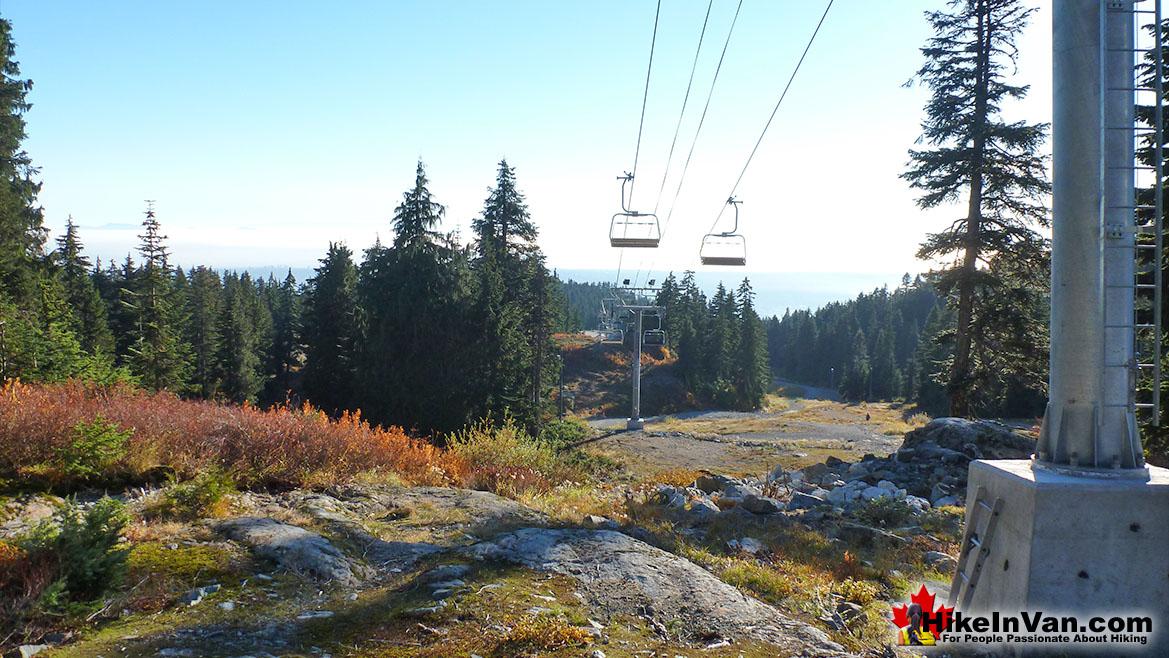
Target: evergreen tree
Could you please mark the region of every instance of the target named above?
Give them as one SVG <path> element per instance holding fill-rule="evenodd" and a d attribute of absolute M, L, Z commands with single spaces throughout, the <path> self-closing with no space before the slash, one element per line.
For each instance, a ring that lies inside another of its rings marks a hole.
<path fill-rule="evenodd" d="M 301 300 L 295 278 L 290 269 L 284 280 L 277 286 L 269 285 L 272 300 L 269 305 L 273 325 L 271 346 L 267 358 L 268 363 L 267 370 L 272 376 L 269 385 L 270 390 L 265 394 L 265 399 L 270 403 L 283 402 L 293 389 L 292 373 L 299 368 L 303 354 L 303 347 L 300 341 Z"/>
<path fill-rule="evenodd" d="M 736 387 L 739 399 L 739 409 L 758 409 L 763 403 L 769 380 L 766 332 L 754 308 L 754 294 L 748 279 L 744 278 L 737 291 L 740 330 L 737 348 L 738 352 L 736 360 L 737 374 Z"/>
<path fill-rule="evenodd" d="M 330 413 L 338 413 L 351 407 L 353 403 L 355 360 L 359 330 L 358 307 L 356 301 L 357 269 L 352 260 L 352 252 L 342 243 L 330 243 L 328 251 L 315 271 L 315 276 L 309 279 L 305 294 L 304 338 L 306 359 L 304 381 L 304 390 L 311 403 Z"/>
<path fill-rule="evenodd" d="M 864 334 L 859 328 L 853 336 L 850 354 L 850 361 L 846 372 L 839 389 L 842 396 L 849 400 L 867 400 L 871 373 L 868 350 Z"/>
<path fill-rule="evenodd" d="M 180 310 L 173 295 L 172 275 L 168 261 L 169 253 L 165 245 L 166 236 L 160 234 L 160 227 L 152 207 L 149 207 L 143 225 L 144 233 L 139 236 L 141 243 L 138 250 L 144 259 L 133 292 L 131 305 L 134 326 L 128 358 L 130 369 L 145 385 L 157 390 L 185 391 L 190 371 L 190 354 L 179 333 L 183 323 Z"/>
<path fill-rule="evenodd" d="M 216 358 L 220 391 L 227 400 L 238 403 L 254 402 L 264 382 L 259 335 L 260 331 L 251 308 L 255 301 L 254 292 L 247 272 L 242 277 L 233 273 L 226 273 L 223 280 L 222 302 L 216 323 L 219 345 Z"/>
<path fill-rule="evenodd" d="M 202 266 L 192 269 L 188 277 L 185 315 L 187 320 L 184 338 L 192 353 L 192 366 L 191 389 L 193 393 L 205 399 L 214 398 L 219 388 L 219 368 L 217 353 L 220 342 L 218 325 L 222 292 L 222 285 L 219 276 L 214 270 Z"/>
<path fill-rule="evenodd" d="M 954 202 L 965 194 L 966 215 L 941 232 L 930 234 L 917 254 L 924 259 L 954 257 L 954 264 L 935 274 L 939 291 L 952 296 L 956 311 L 954 355 L 948 380 L 951 415 L 968 416 L 975 382 L 972 373 L 972 329 L 980 312 L 993 312 L 984 306 L 982 286 L 1000 284 L 994 273 L 978 266 L 997 254 L 1023 261 L 1041 256 L 1045 243 L 1031 226 L 1048 222 L 1043 200 L 1050 190 L 1040 150 L 1048 125 L 1004 121 L 999 117 L 1003 101 L 1024 98 L 1029 87 L 1008 84 L 1006 72 L 1014 63 L 1016 41 L 1034 10 L 1023 7 L 1020 0 L 950 0 L 951 13 L 935 11 L 925 13 L 936 34 L 922 50 L 926 60 L 917 76 L 933 90 L 921 139 L 933 148 L 910 152 L 909 169 L 901 176 L 922 193 L 917 202 L 922 209 Z"/>
<path fill-rule="evenodd" d="M 44 271 L 42 265 L 44 244 L 47 236 L 41 209 L 36 203 L 41 184 L 32 178 L 39 172 L 22 146 L 26 133 L 25 114 L 31 107 L 26 95 L 32 89 L 32 81 L 21 79 L 9 20 L 0 19 L 0 292 L 10 303 L 11 310 L 4 315 L 8 319 L 21 312 L 37 313 Z"/>
<path fill-rule="evenodd" d="M 71 328 L 77 336 L 83 350 L 88 353 L 112 356 L 114 349 L 113 337 L 109 330 L 106 306 L 98 292 L 91 274 L 92 265 L 82 252 L 83 248 L 77 233 L 77 226 L 70 215 L 67 221 L 66 231 L 58 240 L 58 247 L 54 255 L 60 271 L 67 306 L 73 311 L 74 320 Z"/>

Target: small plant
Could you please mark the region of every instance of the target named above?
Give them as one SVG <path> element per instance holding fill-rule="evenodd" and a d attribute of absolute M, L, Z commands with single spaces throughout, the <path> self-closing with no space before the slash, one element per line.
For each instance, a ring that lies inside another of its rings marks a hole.
<path fill-rule="evenodd" d="M 75 425 L 70 443 L 58 452 L 56 461 L 61 470 L 68 475 L 81 477 L 102 475 L 111 466 L 125 455 L 134 429 L 119 431 L 117 423 L 107 423 L 99 413 L 92 422 L 82 422 Z"/>
<path fill-rule="evenodd" d="M 856 516 L 861 522 L 880 527 L 896 527 L 905 523 L 911 517 L 909 507 L 904 503 L 895 499 L 891 496 L 886 496 L 868 501 L 857 511 Z"/>
<path fill-rule="evenodd" d="M 162 494 L 161 500 L 152 512 L 162 517 L 185 519 L 193 519 L 214 516 L 225 496 L 235 491 L 234 483 L 226 473 L 216 467 L 198 474 L 194 479 L 186 482 L 179 482 L 175 476 L 169 476 L 170 482 Z"/>
<path fill-rule="evenodd" d="M 540 441 L 557 448 L 571 447 L 588 438 L 591 432 L 587 424 L 581 419 L 571 417 L 562 419 L 554 419 L 545 424 L 541 430 L 539 436 Z"/>
<path fill-rule="evenodd" d="M 16 630 L 32 614 L 68 615 L 83 612 L 122 582 L 126 573 L 126 550 L 118 547 L 128 519 L 121 502 L 104 497 L 82 515 L 72 501 L 55 519 L 42 522 L 26 536 L 0 548 L 0 580 L 4 581 L 0 593 L 0 632 Z"/>
<path fill-rule="evenodd" d="M 513 650 L 534 649 L 548 651 L 569 647 L 583 646 L 592 641 L 592 635 L 588 630 L 570 625 L 559 617 L 537 616 L 527 616 L 518 618 L 510 617 L 504 621 L 510 628 L 501 644 L 507 645 Z"/>
<path fill-rule="evenodd" d="M 927 414 L 923 412 L 918 412 L 910 416 L 907 420 L 907 424 L 914 428 L 923 427 L 931 422 L 932 418 Z"/>
<path fill-rule="evenodd" d="M 858 604 L 863 606 L 873 602 L 881 593 L 880 589 L 876 584 L 869 581 L 857 580 L 851 578 L 847 578 L 838 585 L 838 593 L 843 597 L 845 601 Z"/>

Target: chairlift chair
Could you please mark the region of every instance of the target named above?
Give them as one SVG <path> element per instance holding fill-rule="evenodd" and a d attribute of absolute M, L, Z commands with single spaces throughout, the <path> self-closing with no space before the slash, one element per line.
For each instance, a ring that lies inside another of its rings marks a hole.
<path fill-rule="evenodd" d="M 666 335 L 664 331 L 660 329 L 651 329 L 643 332 L 643 345 L 653 347 L 666 345 Z"/>
<path fill-rule="evenodd" d="M 622 211 L 613 215 L 610 230 L 611 247 L 655 248 L 659 246 L 661 235 L 660 227 L 657 216 L 651 213 L 641 213 L 627 208 L 626 195 L 626 185 L 633 180 L 633 176 L 628 173 L 617 178 L 622 181 L 622 200 L 621 205 Z"/>
<path fill-rule="evenodd" d="M 700 249 L 700 261 L 704 265 L 745 266 L 746 262 L 746 242 L 744 236 L 737 233 L 738 221 L 738 205 L 743 202 L 731 198 L 726 202 L 734 207 L 735 212 L 734 225 L 730 231 L 718 233 L 709 233 L 703 237 Z"/>
<path fill-rule="evenodd" d="M 616 329 L 603 334 L 601 342 L 603 344 L 624 344 L 624 331 L 620 329 Z"/>

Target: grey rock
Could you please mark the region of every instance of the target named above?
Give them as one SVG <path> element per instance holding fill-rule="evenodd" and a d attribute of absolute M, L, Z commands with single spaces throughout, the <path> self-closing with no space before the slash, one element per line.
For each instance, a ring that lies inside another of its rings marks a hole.
<path fill-rule="evenodd" d="M 909 495 L 904 498 L 906 503 L 916 514 L 920 514 L 931 509 L 931 505 L 929 501 L 920 497 Z"/>
<path fill-rule="evenodd" d="M 761 541 L 754 538 L 749 537 L 745 537 L 741 539 L 733 539 L 727 542 L 728 546 L 733 550 L 737 550 L 754 555 L 768 551 L 766 547 Z"/>
<path fill-rule="evenodd" d="M 20 658 L 29 658 L 38 654 L 41 652 L 51 648 L 51 645 L 45 644 L 40 644 L 36 645 L 21 645 L 18 649 Z"/>
<path fill-rule="evenodd" d="M 320 535 L 299 527 L 279 523 L 269 518 L 245 517 L 220 523 L 217 528 L 226 535 L 249 546 L 257 554 L 275 561 L 286 569 L 319 580 L 332 581 L 343 586 L 355 586 L 370 574 L 370 570 L 349 558 Z"/>
<path fill-rule="evenodd" d="M 949 495 L 951 491 L 951 488 L 939 482 L 934 484 L 931 490 L 929 497 L 931 501 L 935 501 Z"/>
<path fill-rule="evenodd" d="M 951 572 L 957 569 L 957 559 L 949 554 L 937 551 L 927 551 L 923 556 L 923 562 L 927 565 L 933 567 L 939 571 L 944 572 Z"/>
<path fill-rule="evenodd" d="M 718 513 L 722 510 L 712 501 L 705 497 L 699 497 L 691 502 L 689 512 L 694 516 L 703 517 Z"/>
<path fill-rule="evenodd" d="M 952 418 L 940 418 L 906 434 L 902 444 L 902 448 L 914 448 L 930 440 L 941 448 L 961 453 L 969 459 L 977 455 L 987 459 L 1016 459 L 1029 457 L 1034 450 L 1035 440 L 1030 434 L 993 421 Z"/>
<path fill-rule="evenodd" d="M 826 501 L 820 498 L 801 492 L 795 492 L 786 507 L 790 510 L 808 509 L 825 503 Z"/>
<path fill-rule="evenodd" d="M 698 489 L 707 494 L 724 490 L 729 485 L 734 483 L 734 479 L 725 476 L 712 474 L 703 474 L 694 481 L 692 487 Z"/>
<path fill-rule="evenodd" d="M 880 498 L 889 497 L 893 495 L 893 491 L 889 489 L 880 487 L 873 486 L 865 489 L 860 492 L 860 496 L 863 500 L 868 501 L 874 500 Z"/>
<path fill-rule="evenodd" d="M 823 632 L 804 622 L 787 617 L 773 607 L 744 594 L 693 563 L 617 532 L 601 530 L 526 528 L 501 534 L 477 545 L 460 549 L 478 559 L 500 559 L 576 578 L 587 603 L 602 609 L 611 616 L 644 616 L 660 624 L 679 624 L 695 635 L 716 634 L 720 637 L 748 636 L 779 645 L 795 655 L 837 657 L 849 655 Z"/>
<path fill-rule="evenodd" d="M 755 486 L 750 485 L 746 483 L 735 483 L 727 486 L 723 491 L 723 497 L 740 500 L 744 499 L 750 495 L 760 496 L 762 493 L 761 489 Z"/>
<path fill-rule="evenodd" d="M 418 578 L 423 582 L 426 582 L 460 578 L 467 574 L 470 568 L 466 565 L 460 564 L 451 564 L 436 567 L 427 571 Z"/>
<path fill-rule="evenodd" d="M 617 529 L 621 525 L 605 517 L 597 515 L 586 515 L 583 520 L 583 526 L 590 528 Z"/>
<path fill-rule="evenodd" d="M 953 506 L 958 505 L 959 501 L 958 497 L 954 496 L 946 496 L 937 500 L 933 501 L 932 505 L 936 508 L 938 507 Z"/>
<path fill-rule="evenodd" d="M 765 514 L 774 514 L 783 511 L 785 505 L 780 501 L 769 497 L 749 495 L 740 503 L 740 507 L 754 514 L 764 515 Z"/>
<path fill-rule="evenodd" d="M 226 601 L 221 603 L 217 606 L 220 610 L 229 611 L 233 611 L 236 607 L 234 602 L 230 601 Z"/>
<path fill-rule="evenodd" d="M 317 610 L 315 611 L 310 611 L 297 615 L 297 619 L 303 620 L 329 618 L 335 615 L 332 611 L 324 610 Z"/>

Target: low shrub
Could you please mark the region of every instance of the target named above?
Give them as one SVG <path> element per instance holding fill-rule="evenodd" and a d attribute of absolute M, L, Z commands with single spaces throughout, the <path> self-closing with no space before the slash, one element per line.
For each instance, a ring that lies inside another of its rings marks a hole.
<path fill-rule="evenodd" d="M 107 423 L 99 413 L 93 421 L 77 423 L 73 428 L 72 441 L 61 448 L 54 459 L 56 464 L 67 476 L 100 476 L 125 455 L 133 429 L 120 431 L 116 423 Z"/>
<path fill-rule="evenodd" d="M 227 495 L 236 490 L 230 477 L 220 469 L 213 468 L 196 476 L 191 480 L 181 483 L 174 475 L 170 476 L 170 483 L 163 491 L 157 503 L 146 510 L 149 515 L 188 520 L 218 515 L 220 505 Z"/>
<path fill-rule="evenodd" d="M 118 546 L 127 522 L 123 505 L 114 499 L 103 498 L 82 514 L 72 501 L 57 516 L 38 525 L 27 535 L 13 542 L 0 545 L 0 637 L 24 630 L 30 618 L 47 615 L 66 617 L 86 612 L 109 592 L 121 584 L 126 574 L 126 550 Z"/>
<path fill-rule="evenodd" d="M 867 501 L 856 513 L 857 519 L 864 523 L 880 527 L 897 527 L 907 522 L 911 515 L 909 508 L 904 502 L 896 500 L 892 496 L 887 496 Z"/>
<path fill-rule="evenodd" d="M 397 475 L 411 484 L 447 484 L 460 480 L 466 469 L 458 459 L 426 442 L 411 438 L 399 428 L 373 427 L 354 412 L 333 420 L 307 404 L 300 408 L 279 406 L 268 410 L 184 399 L 165 392 L 152 393 L 121 384 L 107 387 L 75 381 L 53 385 L 29 385 L 13 381 L 0 388 L 0 471 L 23 479 L 36 474 L 47 464 L 78 464 L 73 473 L 63 473 L 62 487 L 75 486 L 88 477 L 83 474 L 100 466 L 102 478 L 141 479 L 162 467 L 187 480 L 221 463 L 237 486 L 320 486 L 350 478 L 359 473 L 383 472 Z M 131 431 L 121 451 L 116 433 L 123 431 Z"/>
<path fill-rule="evenodd" d="M 571 417 L 560 419 L 554 419 L 546 423 L 541 429 L 539 436 L 540 441 L 557 448 L 570 447 L 580 443 L 591 435 L 591 431 L 588 425 L 582 419 Z"/>
<path fill-rule="evenodd" d="M 510 617 L 505 620 L 506 626 L 510 627 L 496 653 L 500 655 L 516 655 L 523 650 L 551 651 L 563 648 L 584 646 L 592 641 L 593 636 L 589 630 L 573 626 L 558 617 L 528 615 L 521 617 Z"/>
<path fill-rule="evenodd" d="M 545 492 L 559 485 L 573 485 L 589 480 L 597 473 L 609 467 L 610 463 L 602 458 L 591 456 L 578 449 L 533 438 L 509 416 L 499 425 L 488 418 L 448 436 L 445 443 L 458 461 L 468 466 L 463 481 L 465 486 L 489 491 L 510 497 L 516 497 L 528 491 Z M 553 430 L 560 440 L 568 440 L 580 430 L 567 422 Z"/>

